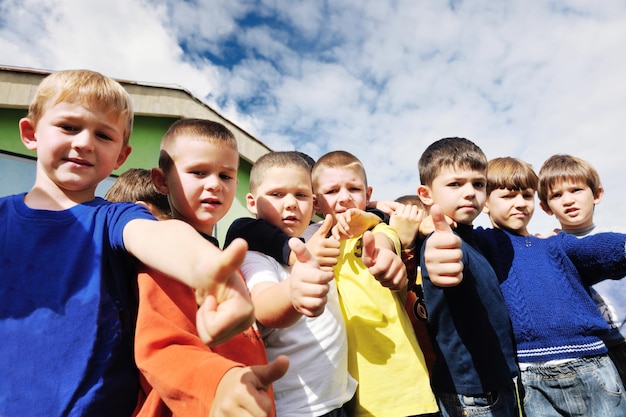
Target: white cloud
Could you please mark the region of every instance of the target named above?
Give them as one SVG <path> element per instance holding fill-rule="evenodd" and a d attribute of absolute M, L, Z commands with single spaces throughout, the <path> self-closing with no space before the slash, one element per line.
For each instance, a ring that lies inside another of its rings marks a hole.
<path fill-rule="evenodd" d="M 83 1 L 75 0 L 0 0 L 0 64 L 47 69 L 88 67 L 117 78 L 178 85 L 188 89 L 275 149 L 298 149 L 317 157 L 329 150 L 344 149 L 356 154 L 365 163 L 375 198 L 390 198 L 414 192 L 417 184 L 416 164 L 421 152 L 430 142 L 445 136 L 464 136 L 475 141 L 491 157 L 511 155 L 529 161 L 536 169 L 553 153 L 570 153 L 587 159 L 598 168 L 607 192 L 597 211 L 598 223 L 623 230 L 626 201 L 621 198 L 626 124 L 626 82 L 626 56 L 622 52 L 626 31 L 626 4 L 616 0 L 593 3 L 585 1 L 510 1 L 434 2 L 426 0 L 316 2 L 311 0 L 254 2 L 225 0 L 176 1 L 136 0 Z M 556 222 L 538 211 L 530 227 L 538 232 L 551 229 Z M 218 61 L 212 62 L 204 54 L 209 53 Z"/>

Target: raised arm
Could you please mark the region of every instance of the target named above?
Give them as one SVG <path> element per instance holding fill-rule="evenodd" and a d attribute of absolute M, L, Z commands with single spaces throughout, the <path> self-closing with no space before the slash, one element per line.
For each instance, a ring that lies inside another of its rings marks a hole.
<path fill-rule="evenodd" d="M 267 327 L 283 328 L 292 325 L 303 315 L 310 317 L 319 316 L 324 310 L 330 288 L 329 283 L 334 277 L 333 271 L 322 271 L 315 259 L 300 240 L 293 238 L 289 242 L 292 250 L 296 255 L 297 261 L 293 266 L 289 277 L 281 282 L 260 282 L 251 289 L 251 294 L 255 309 L 255 314 L 258 321 Z"/>
<path fill-rule="evenodd" d="M 207 295 L 206 302 L 212 314 L 207 339 L 219 343 L 248 328 L 254 321 L 253 308 L 247 289 L 238 271 L 247 250 L 246 242 L 239 240 L 237 244 L 232 244 L 223 252 L 203 238 L 189 224 L 176 220 L 155 221 L 137 219 L 128 223 L 123 231 L 124 243 L 128 251 L 148 267 L 162 273 L 190 286 Z"/>

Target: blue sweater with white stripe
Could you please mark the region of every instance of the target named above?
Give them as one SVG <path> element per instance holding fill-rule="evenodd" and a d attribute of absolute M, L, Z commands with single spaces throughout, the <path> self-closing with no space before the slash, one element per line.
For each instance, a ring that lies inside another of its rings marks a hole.
<path fill-rule="evenodd" d="M 499 229 L 487 229 L 477 228 L 474 233 L 477 244 L 496 272 L 504 299 L 507 305 L 516 341 L 518 361 L 524 363 L 592 356 L 605 353 L 607 350 L 600 336 L 608 331 L 608 327 L 588 292 L 587 287 L 606 278 L 618 279 L 626 275 L 626 258 L 625 253 L 626 235 L 615 233 L 602 233 L 580 239 L 563 233 L 544 239 L 531 236 L 518 236 Z"/>

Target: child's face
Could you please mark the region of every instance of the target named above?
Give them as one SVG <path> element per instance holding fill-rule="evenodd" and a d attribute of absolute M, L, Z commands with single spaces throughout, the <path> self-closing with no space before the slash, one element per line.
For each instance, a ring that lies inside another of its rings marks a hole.
<path fill-rule="evenodd" d="M 593 225 L 594 206 L 600 202 L 603 192 L 601 187 L 595 197 L 590 187 L 585 184 L 566 181 L 554 186 L 547 195 L 547 207 L 544 203 L 540 203 L 543 210 L 550 215 L 554 214 L 564 230 L 583 228 Z"/>
<path fill-rule="evenodd" d="M 247 206 L 251 213 L 273 225 L 279 228 L 286 234 L 293 237 L 299 237 L 304 233 L 310 222 L 313 215 L 313 198 L 310 173 L 307 169 L 291 166 L 270 168 L 265 174 L 261 183 L 257 189 L 255 195 L 247 194 Z"/>
<path fill-rule="evenodd" d="M 356 208 L 361 210 L 365 210 L 370 199 L 372 190 L 371 187 L 366 187 L 364 178 L 358 170 L 346 168 L 327 168 L 320 172 L 317 181 L 315 193 L 316 195 L 316 210 L 324 215 L 331 214 L 335 221 L 335 215 L 346 211 L 351 208 Z"/>
<path fill-rule="evenodd" d="M 534 212 L 535 202 L 535 190 L 531 189 L 521 190 L 497 189 L 491 192 L 486 201 L 484 211 L 489 215 L 492 225 L 497 228 L 506 230 L 519 235 L 529 235 L 527 227 Z"/>
<path fill-rule="evenodd" d="M 190 224 L 197 230 L 207 234 L 211 234 L 216 223 L 223 218 L 230 208 L 234 199 L 237 183 L 237 173 L 239 161 L 239 155 L 237 151 L 223 144 L 193 139 L 180 138 L 170 152 L 172 165 L 166 174 L 160 169 L 153 170 L 153 177 L 158 190 L 164 194 L 168 194 L 173 218 L 182 220 Z"/>
<path fill-rule="evenodd" d="M 132 148 L 124 143 L 124 134 L 126 127 L 126 119 L 121 116 L 85 107 L 77 103 L 61 102 L 47 107 L 36 126 L 27 118 L 20 120 L 20 131 L 23 142 L 28 149 L 37 151 L 37 184 L 55 195 L 61 190 L 65 195 L 73 196 L 74 201 L 87 201 L 93 199 L 97 185 L 124 163 Z"/>
<path fill-rule="evenodd" d="M 429 207 L 437 203 L 442 209 L 444 214 L 459 223 L 471 225 L 473 221 L 481 212 L 485 203 L 486 197 L 486 177 L 485 172 L 451 167 L 442 167 L 430 187 L 422 185 L 418 187 L 418 194 L 425 205 Z"/>

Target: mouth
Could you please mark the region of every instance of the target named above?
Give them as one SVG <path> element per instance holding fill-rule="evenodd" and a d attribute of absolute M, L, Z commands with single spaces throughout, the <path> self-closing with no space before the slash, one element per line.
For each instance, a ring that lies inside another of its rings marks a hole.
<path fill-rule="evenodd" d="M 283 219 L 283 223 L 287 225 L 293 225 L 299 223 L 299 219 L 297 217 L 293 216 L 289 216 L 284 218 Z"/>
<path fill-rule="evenodd" d="M 66 158 L 65 161 L 72 164 L 80 166 L 88 167 L 92 167 L 94 164 L 86 160 L 79 158 Z"/>
<path fill-rule="evenodd" d="M 201 201 L 201 204 L 207 206 L 218 206 L 222 204 L 218 199 L 205 199 Z"/>

